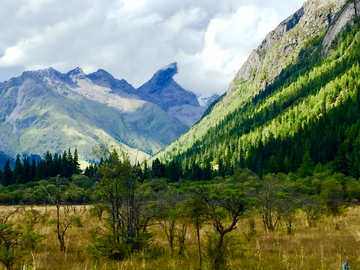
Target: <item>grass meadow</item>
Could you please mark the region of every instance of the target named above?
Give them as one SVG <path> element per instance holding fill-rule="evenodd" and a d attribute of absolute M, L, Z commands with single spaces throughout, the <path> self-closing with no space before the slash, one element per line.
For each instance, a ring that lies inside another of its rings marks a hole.
<path fill-rule="evenodd" d="M 301 211 L 297 211 L 292 234 L 287 234 L 285 225 L 281 223 L 274 232 L 266 232 L 262 225 L 261 216 L 256 216 L 255 233 L 250 233 L 249 221 L 246 217 L 239 222 L 236 229 L 228 235 L 227 243 L 228 269 L 288 269 L 339 269 L 345 260 L 354 269 L 360 269 L 360 207 L 349 207 L 344 215 L 339 217 L 325 216 L 316 222 L 313 227 L 307 226 L 305 216 Z M 89 210 L 91 206 L 77 206 L 72 209 L 81 219 L 81 225 L 70 227 L 66 233 L 65 239 L 67 248 L 65 253 L 61 252 L 56 233 L 56 225 L 48 221 L 56 216 L 55 206 L 33 206 L 32 208 L 43 213 L 48 212 L 49 219 L 35 225 L 35 232 L 45 235 L 44 239 L 33 251 L 26 254 L 21 265 L 21 269 L 69 269 L 76 270 L 83 269 L 174 269 L 198 269 L 198 255 L 196 231 L 192 225 L 188 225 L 185 244 L 186 249 L 184 254 L 180 256 L 175 253 L 170 253 L 166 236 L 159 225 L 154 224 L 149 228 L 154 234 L 153 243 L 147 248 L 122 261 L 114 261 L 103 258 L 95 261 L 84 247 L 91 242 L 90 231 L 97 227 L 103 227 L 103 223 L 96 218 L 90 216 Z M 210 264 L 207 255 L 207 235 L 213 231 L 211 225 L 206 225 L 201 230 L 203 262 L 203 269 L 210 269 Z M 15 228 L 22 230 L 25 226 L 25 217 L 22 210 L 11 217 L 9 221 L 15 224 Z M 0 206 L 0 216 L 3 216 L 16 208 L 13 206 Z M 26 211 L 32 207 L 26 206 Z M 0 269 L 6 269 L 1 264 Z"/>

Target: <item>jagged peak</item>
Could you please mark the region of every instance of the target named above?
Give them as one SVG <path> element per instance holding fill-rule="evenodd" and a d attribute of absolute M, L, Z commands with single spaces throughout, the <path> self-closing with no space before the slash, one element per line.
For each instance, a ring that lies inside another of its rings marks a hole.
<path fill-rule="evenodd" d="M 153 76 L 146 84 L 151 84 L 155 85 L 162 86 L 162 87 L 171 83 L 174 82 L 173 78 L 176 73 L 177 75 L 178 71 L 177 64 L 178 63 L 174 62 L 162 68 L 156 72 Z"/>
<path fill-rule="evenodd" d="M 69 73 L 65 74 L 71 78 L 83 79 L 87 76 L 86 75 L 83 70 L 82 68 L 78 67 L 74 69 L 68 72 Z"/>
<path fill-rule="evenodd" d="M 78 67 L 72 70 L 67 73 L 68 75 L 72 75 L 85 74 L 82 68 Z"/>
<path fill-rule="evenodd" d="M 108 80 L 112 80 L 115 79 L 114 76 L 105 70 L 103 69 L 98 69 L 97 71 L 89 74 L 88 75 L 89 78 L 104 78 Z"/>
<path fill-rule="evenodd" d="M 177 73 L 177 62 L 174 62 L 172 63 L 168 65 L 167 65 L 159 70 L 160 71 L 172 69 L 170 70 L 176 70 Z"/>
<path fill-rule="evenodd" d="M 120 89 L 130 94 L 133 94 L 134 90 L 135 90 L 133 86 L 123 79 L 119 80 L 115 78 L 112 74 L 103 69 L 100 69 L 95 72 L 88 74 L 87 77 L 89 79 L 94 83 L 100 86 L 111 88 L 113 90 Z"/>
<path fill-rule="evenodd" d="M 21 77 L 26 78 L 28 77 L 36 80 L 37 79 L 43 79 L 46 77 L 52 78 L 55 77 L 59 77 L 59 76 L 61 73 L 51 67 L 48 68 L 36 70 L 32 70 L 24 71 L 21 76 Z"/>
<path fill-rule="evenodd" d="M 28 70 L 23 72 L 23 74 L 36 74 L 43 75 L 57 72 L 54 68 L 50 67 L 48 68 L 36 70 Z"/>

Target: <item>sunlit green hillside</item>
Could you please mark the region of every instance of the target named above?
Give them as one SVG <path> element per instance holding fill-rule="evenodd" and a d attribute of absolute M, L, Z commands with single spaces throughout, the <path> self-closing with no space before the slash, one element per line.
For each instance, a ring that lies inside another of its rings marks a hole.
<path fill-rule="evenodd" d="M 358 16 L 353 16 L 339 34 L 334 36 L 329 48 L 324 44 L 328 41 L 331 26 L 340 22 L 344 13 L 353 4 L 349 4 L 336 14 L 330 26 L 314 28 L 314 34 L 310 37 L 301 35 L 306 30 L 302 20 L 292 29 L 273 43 L 270 49 L 266 51 L 259 68 L 254 68 L 249 79 L 235 78 L 223 99 L 213 106 L 212 111 L 180 138 L 155 156 L 164 162 L 173 159 L 181 160 L 185 166 L 195 163 L 203 165 L 220 163 L 230 167 L 236 166 L 247 167 L 260 174 L 268 172 L 287 172 L 297 170 L 305 153 L 310 152 L 311 159 L 317 164 L 332 164 L 335 168 L 340 161 L 349 163 L 342 172 L 359 176 L 358 166 L 360 157 L 354 149 L 360 149 L 358 144 L 360 100 L 359 96 L 360 78 L 360 29 Z M 293 35 L 297 36 L 298 44 L 287 54 L 282 56 L 281 52 Z M 276 63 L 281 66 L 281 71 L 278 75 L 269 73 L 269 65 L 275 67 Z"/>

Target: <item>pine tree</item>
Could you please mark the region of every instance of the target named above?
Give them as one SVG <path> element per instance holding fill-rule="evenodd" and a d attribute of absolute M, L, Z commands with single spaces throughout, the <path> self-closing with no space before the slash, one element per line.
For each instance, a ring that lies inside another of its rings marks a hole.
<path fill-rule="evenodd" d="M 36 170 L 37 172 L 36 166 L 36 162 L 34 156 L 32 159 L 30 174 L 30 181 L 35 181 L 36 179 Z"/>
<path fill-rule="evenodd" d="M 46 178 L 55 176 L 53 167 L 54 167 L 52 155 L 48 150 L 45 155 L 44 161 L 43 166 L 44 164 L 44 173 L 43 177 Z"/>
<path fill-rule="evenodd" d="M 60 173 L 62 177 L 68 177 L 68 160 L 67 153 L 68 152 L 64 151 L 62 156 L 61 167 L 61 173 Z"/>
<path fill-rule="evenodd" d="M 166 177 L 166 170 L 165 165 L 161 163 L 159 159 L 157 157 L 152 163 L 152 173 L 154 178 L 161 178 Z"/>
<path fill-rule="evenodd" d="M 67 159 L 68 157 L 67 172 L 67 177 L 69 177 L 73 174 L 75 173 L 75 168 L 73 167 L 74 161 L 71 151 L 70 147 L 68 150 L 68 154 Z"/>
<path fill-rule="evenodd" d="M 73 173 L 78 174 L 82 173 L 81 172 L 79 161 L 77 148 L 75 148 L 73 160 Z"/>
<path fill-rule="evenodd" d="M 14 173 L 14 177 L 15 183 L 20 183 L 18 184 L 24 183 L 23 168 L 22 161 L 21 163 L 20 157 L 18 154 L 15 164 Z"/>
<path fill-rule="evenodd" d="M 4 170 L 3 179 L 4 186 L 8 186 L 14 184 L 14 181 L 13 172 L 10 167 L 10 160 L 8 159 L 5 164 Z"/>
<path fill-rule="evenodd" d="M 53 163 L 53 167 L 54 175 L 57 176 L 59 174 L 61 174 L 61 166 L 62 158 L 60 153 L 60 155 L 56 153 L 54 154 Z"/>
<path fill-rule="evenodd" d="M 178 162 L 174 161 L 171 161 L 168 167 L 168 177 L 171 182 L 178 182 L 180 180 L 181 174 L 182 174 L 181 169 Z"/>
<path fill-rule="evenodd" d="M 38 161 L 36 168 L 36 180 L 41 180 L 45 178 L 44 175 L 45 175 L 44 164 L 43 160 L 39 160 L 41 161 Z"/>
<path fill-rule="evenodd" d="M 308 176 L 311 176 L 314 168 L 314 164 L 310 156 L 310 155 L 309 151 L 306 151 L 302 159 L 302 162 L 299 169 L 298 170 L 298 174 L 299 176 L 304 178 Z"/>
<path fill-rule="evenodd" d="M 23 171 L 24 183 L 26 183 L 30 181 L 31 181 L 31 166 L 29 160 L 28 156 L 27 158 L 26 156 L 23 161 Z"/>

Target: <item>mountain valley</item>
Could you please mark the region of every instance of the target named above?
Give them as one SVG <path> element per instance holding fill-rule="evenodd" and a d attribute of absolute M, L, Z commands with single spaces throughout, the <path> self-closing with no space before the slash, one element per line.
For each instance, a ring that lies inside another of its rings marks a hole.
<path fill-rule="evenodd" d="M 124 149 L 130 154 L 132 160 L 141 161 L 158 151 L 188 130 L 189 126 L 198 121 L 209 103 L 200 105 L 197 96 L 191 92 L 185 90 L 174 81 L 173 77 L 177 72 L 177 64 L 173 63 L 157 72 L 151 80 L 137 90 L 124 80 L 118 80 L 104 70 L 102 70 L 86 75 L 81 68 L 77 68 L 65 74 L 59 72 L 51 68 L 37 71 L 26 71 L 20 77 L 14 78 L 0 84 L 0 151 L 9 156 L 36 154 L 42 156 L 44 152 L 61 153 L 64 149 L 73 148 L 78 148 L 80 160 L 92 160 L 92 148 L 99 141 L 107 141 Z M 181 112 L 186 108 L 186 113 Z"/>

